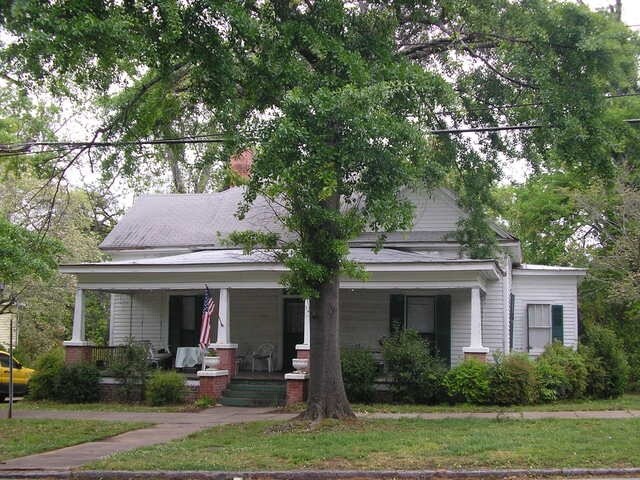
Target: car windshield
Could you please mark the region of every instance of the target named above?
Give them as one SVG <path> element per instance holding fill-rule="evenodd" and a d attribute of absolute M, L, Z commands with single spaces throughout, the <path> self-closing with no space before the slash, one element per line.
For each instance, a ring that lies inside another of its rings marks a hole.
<path fill-rule="evenodd" d="M 7 368 L 11 367 L 10 366 L 9 356 L 6 354 L 0 354 L 0 367 Z M 13 362 L 13 367 L 16 368 L 20 368 L 21 364 L 14 359 Z"/>
<path fill-rule="evenodd" d="M 7 368 L 9 368 L 10 364 L 8 355 L 0 354 L 0 367 Z"/>

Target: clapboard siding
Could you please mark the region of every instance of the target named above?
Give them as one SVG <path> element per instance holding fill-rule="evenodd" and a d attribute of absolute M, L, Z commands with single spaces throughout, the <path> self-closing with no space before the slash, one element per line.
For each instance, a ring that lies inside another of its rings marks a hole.
<path fill-rule="evenodd" d="M 471 335 L 470 325 L 471 295 L 470 290 L 456 290 L 451 293 L 451 326 L 452 330 L 451 341 L 451 365 L 455 366 L 463 360 L 463 348 L 469 346 Z"/>
<path fill-rule="evenodd" d="M 340 295 L 340 342 L 343 347 L 361 346 L 373 350 L 380 350 L 379 340 L 389 335 L 389 297 L 392 292 L 384 291 L 360 290 L 341 290 Z"/>
<path fill-rule="evenodd" d="M 111 303 L 110 345 L 117 345 L 126 344 L 130 338 L 135 341 L 146 340 L 151 341 L 154 347 L 158 348 L 167 347 L 168 341 L 168 295 L 162 291 L 154 293 L 112 294 Z"/>
<path fill-rule="evenodd" d="M 16 317 L 14 313 L 6 313 L 0 315 L 0 344 L 8 349 L 10 337 L 10 317 L 14 316 L 13 317 L 13 342 L 14 346 L 17 345 L 18 340 L 17 335 L 17 326 Z"/>
<path fill-rule="evenodd" d="M 500 277 L 498 281 L 487 282 L 486 287 L 486 293 L 483 299 L 482 308 L 483 306 L 482 329 L 482 342 L 484 347 L 488 347 L 490 350 L 489 358 L 491 359 L 491 354 L 497 351 L 504 351 L 504 296 L 503 287 L 504 277 Z"/>
<path fill-rule="evenodd" d="M 282 350 L 283 324 L 281 303 L 283 298 L 280 290 L 262 289 L 230 289 L 230 326 L 231 342 L 238 344 L 239 355 L 249 353 L 257 348 L 261 343 L 272 343 L 276 348 L 275 361 L 276 369 L 282 369 Z"/>
<path fill-rule="evenodd" d="M 391 294 L 403 294 L 407 296 L 433 296 L 446 294 L 451 296 L 451 364 L 455 365 L 463 361 L 463 348 L 470 345 L 470 306 L 471 298 L 469 289 L 453 289 L 449 290 L 342 290 L 340 294 L 340 340 L 343 347 L 359 345 L 372 350 L 381 350 L 380 340 L 389 335 L 389 302 Z M 231 289 L 230 294 L 230 324 L 231 342 L 238 344 L 239 354 L 247 354 L 263 343 L 273 343 L 276 347 L 275 368 L 282 369 L 283 305 L 284 296 L 280 290 L 266 289 Z M 110 329 L 110 343 L 114 345 L 126 343 L 131 335 L 136 340 L 150 340 L 156 347 L 166 346 L 169 326 L 168 311 L 168 299 L 170 292 L 160 293 L 137 293 L 133 295 L 112 294 L 112 317 Z M 501 281 L 489 282 L 483 300 L 483 342 L 492 352 L 503 349 L 504 335 L 503 326 L 503 286 Z M 211 293 L 217 301 L 219 291 L 215 290 Z"/>
<path fill-rule="evenodd" d="M 406 197 L 414 203 L 415 207 L 415 216 L 412 231 L 436 231 L 445 232 L 456 231 L 458 221 L 464 214 L 455 201 L 451 196 L 441 189 L 436 189 L 427 194 L 417 191 L 410 190 L 405 192 Z"/>
<path fill-rule="evenodd" d="M 563 322 L 564 344 L 568 346 L 576 346 L 578 338 L 577 311 L 577 280 L 576 276 L 558 275 L 551 273 L 547 275 L 535 275 L 517 274 L 513 276 L 512 290 L 514 297 L 514 350 L 523 352 L 527 350 L 527 303 L 539 303 L 555 305 L 563 305 Z"/>
<path fill-rule="evenodd" d="M 391 294 L 401 294 L 409 296 L 426 296 L 451 295 L 451 364 L 454 365 L 463 360 L 462 348 L 468 346 L 470 341 L 470 292 L 466 290 L 442 290 L 438 291 L 426 290 L 355 290 L 341 292 L 340 309 L 340 337 L 341 345 L 345 347 L 358 345 L 373 350 L 381 350 L 380 339 L 389 335 L 389 300 Z"/>

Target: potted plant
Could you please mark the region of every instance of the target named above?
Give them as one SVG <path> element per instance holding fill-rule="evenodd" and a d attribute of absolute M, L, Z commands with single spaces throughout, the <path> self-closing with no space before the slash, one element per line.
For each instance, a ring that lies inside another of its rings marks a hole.
<path fill-rule="evenodd" d="M 219 368 L 220 362 L 220 358 L 215 348 L 208 348 L 205 353 L 203 359 L 202 366 L 203 370 L 215 370 Z"/>

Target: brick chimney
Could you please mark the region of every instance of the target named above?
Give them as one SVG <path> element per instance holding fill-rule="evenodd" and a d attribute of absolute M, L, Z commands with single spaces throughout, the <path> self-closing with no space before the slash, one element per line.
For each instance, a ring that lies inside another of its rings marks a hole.
<path fill-rule="evenodd" d="M 230 164 L 231 170 L 235 172 L 238 176 L 244 179 L 248 179 L 250 176 L 250 172 L 252 164 L 253 154 L 253 150 L 247 149 L 234 155 L 230 158 Z"/>

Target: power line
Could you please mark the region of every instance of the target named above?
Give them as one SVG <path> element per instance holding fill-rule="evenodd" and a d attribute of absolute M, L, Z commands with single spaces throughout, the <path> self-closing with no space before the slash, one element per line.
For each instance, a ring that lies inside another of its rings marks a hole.
<path fill-rule="evenodd" d="M 0 156 L 42 154 L 62 151 L 62 146 L 69 150 L 99 147 L 114 147 L 158 145 L 224 143 L 230 140 L 222 132 L 210 134 L 161 139 L 130 141 L 79 141 L 57 142 L 50 141 L 46 142 L 33 142 L 17 143 L 0 145 Z M 519 131 L 543 128 L 544 125 L 511 125 L 480 127 L 433 129 L 426 132 L 435 135 L 449 134 L 482 133 L 504 131 Z M 503 108 L 507 109 L 543 105 L 544 103 L 529 102 L 520 104 L 510 104 L 501 106 L 481 107 L 477 109 L 469 109 L 468 111 L 499 109 Z M 606 95 L 605 99 L 640 96 L 640 93 L 626 93 Z M 29 150 L 34 147 L 59 147 L 58 149 L 44 150 L 32 152 Z M 640 119 L 626 119 L 625 123 L 634 124 L 640 123 Z M 554 128 L 552 125 L 547 128 Z"/>
<path fill-rule="evenodd" d="M 102 147 L 112 147 L 138 145 L 186 144 L 221 143 L 228 141 L 224 139 L 196 138 L 186 139 L 163 139 L 135 142 L 44 142 L 36 142 L 32 144 L 18 144 L 22 147 L 27 149 L 33 146 L 49 146 L 66 147 L 70 150 L 83 148 Z M 450 134 L 479 133 L 506 131 L 522 131 L 543 128 L 546 126 L 533 124 L 534 125 L 507 125 L 499 126 L 479 127 L 436 129 L 428 130 L 426 133 L 437 135 Z M 0 155 L 20 155 L 39 154 L 56 151 L 57 150 L 39 151 L 31 152 L 27 150 L 4 150 L 0 149 Z M 632 124 L 640 123 L 640 119 L 629 119 L 624 122 Z M 546 128 L 555 128 L 552 124 Z"/>

